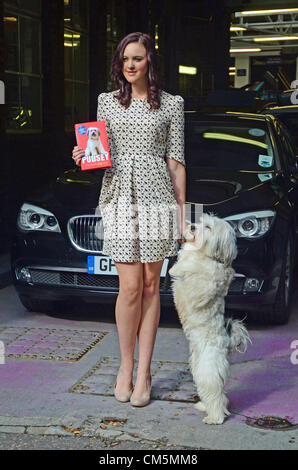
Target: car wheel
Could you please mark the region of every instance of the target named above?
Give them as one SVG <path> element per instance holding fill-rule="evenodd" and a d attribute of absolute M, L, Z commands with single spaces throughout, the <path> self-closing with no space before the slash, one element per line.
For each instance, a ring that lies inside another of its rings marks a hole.
<path fill-rule="evenodd" d="M 279 285 L 274 304 L 264 311 L 257 313 L 254 319 L 259 321 L 264 324 L 280 325 L 288 322 L 290 314 L 290 307 L 293 279 L 293 272 L 294 262 L 293 264 L 294 247 L 293 236 L 290 234 L 287 242 L 285 254 Z"/>
<path fill-rule="evenodd" d="M 54 301 L 50 301 L 38 299 L 34 299 L 29 297 L 25 295 L 20 294 L 19 297 L 20 301 L 25 308 L 29 311 L 40 312 L 51 312 L 55 310 L 55 303 Z"/>

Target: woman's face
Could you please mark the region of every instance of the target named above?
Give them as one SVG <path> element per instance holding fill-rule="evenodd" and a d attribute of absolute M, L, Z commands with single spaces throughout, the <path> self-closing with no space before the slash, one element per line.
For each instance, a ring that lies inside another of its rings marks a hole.
<path fill-rule="evenodd" d="M 144 45 L 138 42 L 130 42 L 126 47 L 123 54 L 123 59 L 122 72 L 127 81 L 132 84 L 141 83 L 145 80 L 147 83 L 147 77 L 148 63 L 146 49 Z"/>

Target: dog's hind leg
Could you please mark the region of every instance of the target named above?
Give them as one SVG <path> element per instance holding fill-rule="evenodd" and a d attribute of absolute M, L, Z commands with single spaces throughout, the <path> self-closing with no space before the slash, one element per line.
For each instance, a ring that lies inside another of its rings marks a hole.
<path fill-rule="evenodd" d="M 206 348 L 200 358 L 196 372 L 196 373 L 200 379 L 198 382 L 198 394 L 206 409 L 207 415 L 203 420 L 206 424 L 222 424 L 225 418 L 225 416 L 229 414 L 227 407 L 228 403 L 228 399 L 225 394 L 224 390 L 224 386 L 228 373 L 229 365 L 224 353 L 220 356 L 218 348 Z"/>
<path fill-rule="evenodd" d="M 203 420 L 206 424 L 222 424 L 224 420 L 227 415 L 231 415 L 227 409 L 228 401 L 227 397 L 224 394 L 219 397 L 215 399 L 213 405 L 209 406 L 206 410 L 208 414 L 207 415 Z"/>
<path fill-rule="evenodd" d="M 190 365 L 192 376 L 197 388 L 197 392 L 199 389 L 199 374 L 197 373 L 199 358 L 199 354 L 196 347 L 193 343 L 191 343 L 190 348 Z M 198 402 L 194 404 L 194 407 L 200 411 L 206 412 L 206 407 L 202 401 L 201 396 L 199 396 L 199 401 Z M 199 391 L 198 394 L 199 395 Z"/>
<path fill-rule="evenodd" d="M 199 378 L 197 373 L 196 372 L 198 361 L 199 356 L 197 351 L 195 347 L 191 346 L 190 351 L 190 357 L 189 359 L 191 371 L 193 378 L 198 390 L 198 382 Z M 206 407 L 205 406 L 201 400 L 201 398 L 199 395 L 199 400 L 195 405 L 194 403 L 194 407 L 201 411 L 206 411 Z"/>

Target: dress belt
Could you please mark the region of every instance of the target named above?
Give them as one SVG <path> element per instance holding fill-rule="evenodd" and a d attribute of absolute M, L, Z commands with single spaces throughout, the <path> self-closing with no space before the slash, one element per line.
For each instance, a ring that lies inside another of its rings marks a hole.
<path fill-rule="evenodd" d="M 156 158 L 156 157 L 160 158 L 164 158 L 165 156 L 164 154 L 152 153 L 150 154 L 141 152 L 137 153 L 138 152 L 126 153 L 121 152 L 119 153 L 113 153 L 111 154 L 111 158 L 120 157 L 118 156 L 125 157 L 133 157 L 137 156 L 150 157 Z"/>

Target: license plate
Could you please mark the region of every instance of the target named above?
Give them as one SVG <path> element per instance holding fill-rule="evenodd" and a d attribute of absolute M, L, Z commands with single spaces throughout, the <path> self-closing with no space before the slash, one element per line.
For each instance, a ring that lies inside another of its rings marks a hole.
<path fill-rule="evenodd" d="M 88 274 L 114 275 L 118 275 L 117 269 L 113 261 L 110 257 L 106 256 L 100 256 L 92 255 L 88 256 L 87 265 L 87 270 Z M 162 266 L 161 273 L 160 277 L 164 277 L 166 276 L 169 259 L 165 259 Z"/>

